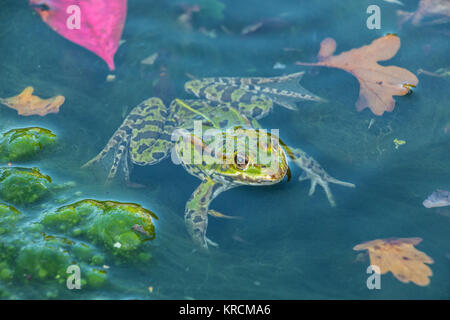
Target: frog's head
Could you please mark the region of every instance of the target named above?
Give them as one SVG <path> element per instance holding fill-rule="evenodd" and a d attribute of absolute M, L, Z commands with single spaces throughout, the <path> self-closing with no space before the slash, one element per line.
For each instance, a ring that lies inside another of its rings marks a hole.
<path fill-rule="evenodd" d="M 289 169 L 285 152 L 281 146 L 277 136 L 269 134 L 263 130 L 234 128 L 219 132 L 213 139 L 205 139 L 206 143 L 200 149 L 204 152 L 201 157 L 202 161 L 193 166 L 182 163 L 192 173 L 203 178 L 208 177 L 214 181 L 229 185 L 267 185 L 274 184 L 282 180 L 287 174 L 290 175 Z M 199 148 L 194 148 L 197 153 Z"/>
<path fill-rule="evenodd" d="M 200 97 L 200 92 L 205 86 L 205 82 L 202 80 L 192 80 L 187 82 L 186 82 L 184 87 L 186 92 L 195 95 L 196 97 Z"/>

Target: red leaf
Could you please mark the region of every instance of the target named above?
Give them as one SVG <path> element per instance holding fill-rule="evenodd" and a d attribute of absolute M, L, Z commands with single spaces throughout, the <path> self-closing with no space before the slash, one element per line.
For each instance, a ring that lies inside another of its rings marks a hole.
<path fill-rule="evenodd" d="M 107 63 L 110 70 L 115 70 L 113 57 L 118 48 L 126 17 L 127 0 L 29 0 L 29 2 L 39 14 L 44 22 L 48 24 L 52 29 L 67 39 L 95 53 Z M 77 19 L 75 18 L 79 7 L 79 28 L 75 27 Z"/>

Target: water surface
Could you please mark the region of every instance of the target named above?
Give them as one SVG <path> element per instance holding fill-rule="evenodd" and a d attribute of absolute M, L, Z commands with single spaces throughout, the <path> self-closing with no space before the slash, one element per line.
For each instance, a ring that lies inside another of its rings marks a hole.
<path fill-rule="evenodd" d="M 449 66 L 449 25 L 398 28 L 395 10 L 402 9 L 412 11 L 417 8 L 417 0 L 404 0 L 405 8 L 381 1 L 255 1 L 224 1 L 223 17 L 205 15 L 194 20 L 193 31 L 186 30 L 175 21 L 182 12 L 181 1 L 130 0 L 123 36 L 124 42 L 116 54 L 116 80 L 110 83 L 105 80 L 109 72 L 104 62 L 88 51 L 64 39 L 47 27 L 24 1 L 3 0 L 0 7 L 0 97 L 14 96 L 28 85 L 35 87 L 38 95 L 45 97 L 61 94 L 67 98 L 59 113 L 45 116 L 21 117 L 13 110 L 0 106 L 0 128 L 3 132 L 10 128 L 36 125 L 51 129 L 60 136 L 63 145 L 44 161 L 32 163 L 61 181 L 75 180 L 82 197 L 136 202 L 158 214 L 157 237 L 152 252 L 154 257 L 148 265 L 138 267 L 124 264 L 111 267 L 109 273 L 110 285 L 98 291 L 60 291 L 61 298 L 213 299 L 450 299 L 450 218 L 423 207 L 421 202 L 437 188 L 450 189 L 450 135 L 443 130 L 450 125 L 449 79 L 419 75 L 420 84 L 411 96 L 396 97 L 396 110 L 379 118 L 366 109 L 358 113 L 354 107 L 360 87 L 355 77 L 341 70 L 295 66 L 295 61 L 314 61 L 322 39 L 329 37 L 336 39 L 339 52 L 362 46 L 388 33 L 399 34 L 402 44 L 398 54 L 383 65 L 398 65 L 415 73 L 420 68 L 431 71 Z M 242 220 L 210 219 L 208 236 L 221 245 L 207 255 L 195 252 L 185 229 L 183 217 L 185 203 L 200 181 L 168 160 L 156 166 L 134 168 L 132 181 L 144 184 L 146 188 L 131 188 L 118 184 L 107 186 L 80 166 L 98 153 L 132 108 L 148 97 L 159 96 L 167 103 L 176 97 L 189 98 L 182 88 L 189 76 L 274 76 L 306 70 L 301 85 L 330 102 L 320 104 L 309 102 L 300 104 L 297 113 L 277 106 L 272 114 L 261 121 L 263 127 L 280 129 L 280 134 L 287 143 L 301 148 L 313 156 L 334 177 L 355 183 L 357 188 L 331 187 L 338 205 L 331 208 L 321 188 L 308 198 L 309 183 L 296 181 L 300 170 L 294 170 L 294 180 L 269 187 L 240 187 L 221 194 L 211 207 L 227 214 L 241 216 Z M 391 237 L 421 237 L 424 241 L 417 247 L 435 260 L 430 285 L 425 287 L 401 283 L 390 274 L 382 275 L 382 290 L 368 290 L 366 286 L 368 260 L 358 261 L 352 247 L 364 241 Z M 379 31 L 366 29 L 366 8 L 374 2 L 381 7 L 382 27 Z M 16 289 L 20 297 L 43 298 L 43 293 L 18 283 Z M 242 28 L 263 21 L 263 26 L 253 34 L 241 35 Z M 160 54 L 154 65 L 142 65 L 140 61 L 156 52 Z M 405 140 L 406 144 L 395 150 L 394 138 Z M 25 213 L 31 218 L 40 214 L 36 207 Z M 215 38 L 200 31 L 202 27 L 208 31 L 215 30 Z M 287 65 L 285 69 L 273 69 L 277 62 Z M 376 120 L 369 129 L 371 118 Z"/>

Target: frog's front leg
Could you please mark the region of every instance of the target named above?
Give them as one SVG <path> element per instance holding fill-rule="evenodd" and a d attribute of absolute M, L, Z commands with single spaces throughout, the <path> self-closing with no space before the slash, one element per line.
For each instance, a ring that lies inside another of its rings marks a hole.
<path fill-rule="evenodd" d="M 331 206 L 336 206 L 334 198 L 329 187 L 329 183 L 337 184 L 348 187 L 356 187 L 352 183 L 341 181 L 330 176 L 322 167 L 319 163 L 310 156 L 309 156 L 303 151 L 299 149 L 290 148 L 286 148 L 289 155 L 292 158 L 293 162 L 303 170 L 303 174 L 300 176 L 299 181 L 311 179 L 311 184 L 309 192 L 310 196 L 314 194 L 317 183 L 324 189 Z"/>
<path fill-rule="evenodd" d="M 208 243 L 214 246 L 218 245 L 206 237 L 206 233 L 208 222 L 208 214 L 209 206 L 213 199 L 220 193 L 228 189 L 225 185 L 213 181 L 208 178 L 201 183 L 193 193 L 186 205 L 185 212 L 185 222 L 189 233 L 195 244 L 205 249 L 208 249 Z"/>

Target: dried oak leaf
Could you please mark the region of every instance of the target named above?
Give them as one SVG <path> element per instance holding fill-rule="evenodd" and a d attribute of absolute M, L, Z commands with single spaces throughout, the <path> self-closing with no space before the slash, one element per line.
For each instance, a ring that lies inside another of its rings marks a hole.
<path fill-rule="evenodd" d="M 435 261 L 424 253 L 413 247 L 418 244 L 423 240 L 420 238 L 390 238 L 388 239 L 378 239 L 357 245 L 353 249 L 357 251 L 362 250 L 368 250 L 371 264 L 379 267 L 381 275 L 391 271 L 396 278 L 402 282 L 407 283 L 411 281 L 416 284 L 422 286 L 427 286 L 430 281 L 429 277 L 432 276 L 432 270 L 424 263 L 431 264 Z"/>
<path fill-rule="evenodd" d="M 419 81 L 415 75 L 406 69 L 395 66 L 381 66 L 376 62 L 387 60 L 395 56 L 400 47 L 400 38 L 394 35 L 387 35 L 375 40 L 369 45 L 347 51 L 335 56 L 331 55 L 335 52 L 336 47 L 336 43 L 334 39 L 328 38 L 322 41 L 317 63 L 309 63 L 297 62 L 298 65 L 317 66 L 323 66 L 343 69 L 356 77 L 360 85 L 359 97 L 355 106 L 359 112 L 368 106 L 375 115 L 381 115 L 386 111 L 393 111 L 395 104 L 394 95 L 405 95 L 411 92 L 410 87 L 415 87 Z"/>
<path fill-rule="evenodd" d="M 23 116 L 36 115 L 44 116 L 50 113 L 58 113 L 60 106 L 65 102 L 65 97 L 60 95 L 47 99 L 42 99 L 32 94 L 34 90 L 33 87 L 29 86 L 22 91 L 19 95 L 4 99 L 0 98 L 0 103 L 5 105 L 18 111 L 18 114 Z"/>

